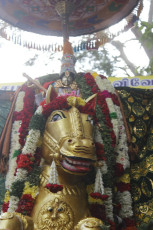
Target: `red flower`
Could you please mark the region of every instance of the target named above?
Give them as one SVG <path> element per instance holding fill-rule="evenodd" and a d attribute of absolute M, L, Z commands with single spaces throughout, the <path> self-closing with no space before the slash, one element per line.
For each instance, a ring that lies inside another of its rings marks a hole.
<path fill-rule="evenodd" d="M 122 206 L 121 205 L 119 202 L 118 204 L 116 204 L 114 208 L 115 208 L 117 214 L 119 214 L 119 210 L 120 211 Z"/>
<path fill-rule="evenodd" d="M 27 194 L 26 194 L 22 196 L 19 202 L 18 207 L 16 211 L 17 212 L 22 213 L 26 215 L 30 215 L 34 205 L 34 200 L 31 195 Z"/>
<path fill-rule="evenodd" d="M 113 130 L 111 133 L 112 142 L 112 146 L 115 147 L 116 143 L 116 136 Z"/>
<path fill-rule="evenodd" d="M 13 121 L 15 121 L 22 120 L 23 116 L 23 110 L 19 112 L 15 111 L 13 115 Z"/>
<path fill-rule="evenodd" d="M 124 173 L 124 169 L 122 164 L 118 163 L 116 163 L 115 168 L 115 174 L 118 178 L 119 177 Z"/>
<path fill-rule="evenodd" d="M 130 184 L 129 183 L 125 183 L 121 182 L 116 184 L 117 188 L 118 191 L 122 192 L 126 191 L 130 191 Z"/>
<path fill-rule="evenodd" d="M 33 158 L 31 154 L 25 154 L 27 155 L 20 154 L 18 157 L 18 161 L 17 168 L 24 168 L 28 170 L 28 171 L 32 171 L 31 170 L 34 164 L 34 156 Z"/>
<path fill-rule="evenodd" d="M 43 112 L 42 112 L 43 114 L 46 118 L 50 115 L 52 111 L 56 110 L 60 110 L 64 108 L 67 109 L 70 107 L 67 102 L 67 97 L 69 96 L 61 97 L 62 96 L 58 97 L 52 101 L 52 102 L 48 104 L 43 106 Z"/>
<path fill-rule="evenodd" d="M 2 211 L 5 212 L 7 212 L 9 205 L 9 200 L 6 204 L 4 201 L 2 208 Z"/>
<path fill-rule="evenodd" d="M 40 165 L 41 155 L 41 150 L 42 149 L 38 148 L 37 147 L 36 152 L 34 156 L 35 160 L 35 164 L 39 166 Z"/>
<path fill-rule="evenodd" d="M 118 98 L 116 94 L 111 94 L 111 96 L 112 100 L 115 105 L 120 106 L 120 104 Z"/>
<path fill-rule="evenodd" d="M 113 221 L 109 220 L 107 220 L 110 225 L 110 230 L 115 230 L 116 229 L 115 224 Z"/>
<path fill-rule="evenodd" d="M 59 192 L 57 191 L 62 191 L 63 187 L 63 185 L 53 184 L 48 184 L 44 187 L 50 190 L 50 192 L 55 193 Z"/>
<path fill-rule="evenodd" d="M 95 144 L 96 148 L 96 153 L 98 161 L 99 160 L 106 160 L 105 155 L 104 157 L 105 154 L 103 150 L 103 145 L 100 143 L 96 142 Z"/>
<path fill-rule="evenodd" d="M 95 199 L 107 200 L 109 196 L 107 195 L 103 195 L 99 193 L 90 193 L 90 196 Z"/>
<path fill-rule="evenodd" d="M 108 79 L 104 76 L 102 75 L 98 75 L 102 78 L 100 79 Z"/>
<path fill-rule="evenodd" d="M 104 220 L 106 220 L 105 205 L 101 205 L 97 203 L 92 203 L 94 204 L 90 204 L 90 211 L 92 216 L 99 219 Z"/>
<path fill-rule="evenodd" d="M 23 110 L 17 114 L 15 111 L 14 115 L 17 119 L 21 118 L 22 122 L 21 126 L 19 130 L 19 143 L 22 145 L 20 146 L 24 146 L 25 142 L 25 138 L 28 132 L 28 128 L 30 120 L 33 114 L 34 100 L 35 99 L 34 96 L 34 90 L 26 86 L 23 86 L 22 89 L 25 93 L 24 102 Z M 21 113 L 20 115 L 19 117 L 19 113 Z"/>
<path fill-rule="evenodd" d="M 95 81 L 93 77 L 90 73 L 86 73 L 84 76 L 88 85 L 92 87 L 94 86 L 97 87 L 97 91 L 98 89 L 98 88 Z"/>
<path fill-rule="evenodd" d="M 135 222 L 133 218 L 124 218 L 125 224 L 126 222 L 126 227 L 134 227 L 135 226 Z M 137 228 L 132 228 L 135 229 Z"/>
<path fill-rule="evenodd" d="M 106 98 L 111 98 L 111 94 L 106 90 L 105 89 L 102 93 L 105 99 Z"/>

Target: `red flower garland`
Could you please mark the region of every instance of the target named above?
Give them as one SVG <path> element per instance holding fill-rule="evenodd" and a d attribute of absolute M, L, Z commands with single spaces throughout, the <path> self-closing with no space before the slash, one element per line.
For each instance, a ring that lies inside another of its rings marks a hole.
<path fill-rule="evenodd" d="M 103 221 L 107 220 L 106 219 L 105 205 L 101 205 L 97 203 L 94 203 L 90 205 L 90 211 L 92 216 L 102 220 Z"/>
<path fill-rule="evenodd" d="M 117 189 L 119 192 L 130 191 L 130 183 L 125 183 L 121 182 L 116 184 L 117 188 Z"/>
<path fill-rule="evenodd" d="M 123 175 L 124 171 L 123 165 L 119 163 L 116 163 L 115 168 L 115 176 L 117 177 L 121 177 L 119 176 Z"/>
<path fill-rule="evenodd" d="M 28 128 L 30 120 L 33 115 L 34 109 L 34 101 L 35 99 L 34 94 L 34 90 L 30 88 L 25 85 L 24 85 L 22 89 L 25 93 L 24 101 L 24 105 L 23 109 L 20 113 L 20 114 L 15 113 L 15 115 L 18 119 L 20 117 L 22 118 L 22 122 L 21 126 L 19 130 L 19 142 L 21 145 L 23 147 L 25 143 L 25 138 L 28 133 Z"/>
<path fill-rule="evenodd" d="M 42 114 L 47 118 L 51 113 L 52 112 L 56 110 L 62 110 L 63 108 L 67 109 L 71 106 L 68 105 L 67 98 L 69 96 L 62 97 L 64 96 L 60 96 L 60 97 L 55 98 L 52 102 L 48 104 L 43 106 L 43 110 Z"/>
<path fill-rule="evenodd" d="M 47 188 L 50 192 L 55 193 L 59 192 L 57 191 L 62 191 L 63 187 L 63 185 L 53 184 L 48 184 L 44 187 Z"/>
<path fill-rule="evenodd" d="M 95 199 L 107 200 L 109 196 L 107 195 L 101 195 L 103 194 L 96 192 L 98 193 L 90 193 L 90 196 Z"/>
<path fill-rule="evenodd" d="M 20 168 L 24 168 L 28 170 L 29 171 L 31 171 L 33 167 L 35 158 L 30 154 L 25 154 L 27 155 L 20 154 L 17 159 L 18 161 L 17 165 L 17 169 Z"/>
<path fill-rule="evenodd" d="M 103 150 L 103 145 L 100 143 L 96 142 L 95 144 L 96 150 L 97 159 L 98 161 L 101 160 L 106 160 L 105 154 Z"/>
<path fill-rule="evenodd" d="M 2 206 L 2 210 L 4 212 L 2 213 L 7 212 L 9 205 L 9 200 L 6 204 L 5 201 Z"/>
<path fill-rule="evenodd" d="M 22 213 L 24 215 L 30 215 L 34 205 L 34 200 L 31 195 L 27 194 L 24 195 L 23 194 L 19 202 L 18 207 L 16 210 L 16 212 Z"/>

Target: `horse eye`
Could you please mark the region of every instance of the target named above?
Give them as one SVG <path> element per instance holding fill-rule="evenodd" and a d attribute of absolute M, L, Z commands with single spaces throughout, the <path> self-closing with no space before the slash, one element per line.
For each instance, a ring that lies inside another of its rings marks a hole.
<path fill-rule="evenodd" d="M 51 120 L 51 122 L 54 122 L 62 119 L 62 118 L 59 114 L 55 114 Z"/>
<path fill-rule="evenodd" d="M 50 206 L 48 209 L 49 212 L 52 212 L 53 210 Z"/>
<path fill-rule="evenodd" d="M 93 118 L 92 117 L 88 115 L 87 120 L 87 121 L 91 123 L 92 126 L 94 123 Z"/>
<path fill-rule="evenodd" d="M 62 208 L 58 208 L 58 212 L 61 212 L 63 209 Z"/>

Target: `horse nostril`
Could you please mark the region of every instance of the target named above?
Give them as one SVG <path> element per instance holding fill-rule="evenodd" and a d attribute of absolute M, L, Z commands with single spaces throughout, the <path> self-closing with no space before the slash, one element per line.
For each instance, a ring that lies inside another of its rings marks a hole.
<path fill-rule="evenodd" d="M 69 139 L 68 142 L 71 143 L 72 141 L 72 139 Z"/>
<path fill-rule="evenodd" d="M 93 141 L 92 143 L 93 147 L 95 145 Z"/>

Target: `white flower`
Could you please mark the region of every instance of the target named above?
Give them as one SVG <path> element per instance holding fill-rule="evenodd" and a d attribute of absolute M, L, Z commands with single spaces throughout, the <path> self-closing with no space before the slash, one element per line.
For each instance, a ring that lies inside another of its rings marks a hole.
<path fill-rule="evenodd" d="M 5 184 L 7 189 L 9 189 L 11 186 L 14 180 L 14 173 L 17 165 L 16 161 L 16 157 L 13 157 L 15 150 L 19 150 L 21 146 L 19 142 L 19 133 L 18 131 L 21 125 L 21 121 L 14 121 L 12 128 L 11 139 L 11 145 L 9 159 L 9 168 L 8 172 L 6 176 L 6 180 Z"/>
<path fill-rule="evenodd" d="M 18 168 L 16 174 L 15 181 L 19 180 L 22 181 L 26 180 L 28 172 L 27 170 L 22 168 Z"/>
<path fill-rule="evenodd" d="M 113 215 L 113 211 L 112 196 L 112 189 L 110 188 L 105 188 L 105 194 L 109 196 L 107 200 L 105 202 L 104 200 L 106 215 L 106 217 L 112 221 L 114 221 Z"/>
<path fill-rule="evenodd" d="M 98 127 L 95 127 L 95 131 L 94 136 L 95 142 L 97 142 L 101 144 L 103 144 L 103 140 L 102 139 L 101 134 L 98 129 Z"/>
<path fill-rule="evenodd" d="M 15 111 L 18 112 L 22 111 L 23 109 L 24 103 L 24 99 L 25 93 L 26 92 L 23 91 L 19 92 L 16 102 L 15 107 Z"/>
<path fill-rule="evenodd" d="M 42 106 L 39 106 L 36 111 L 35 114 L 42 114 L 43 109 Z"/>
<path fill-rule="evenodd" d="M 132 216 L 133 216 L 132 205 L 132 200 L 131 195 L 129 191 L 124 191 L 123 193 L 119 192 L 117 192 L 116 200 L 121 204 L 121 208 L 120 213 L 119 212 L 121 218 L 128 218 Z"/>
<path fill-rule="evenodd" d="M 24 147 L 22 153 L 25 154 L 31 153 L 33 156 L 35 153 L 35 149 L 36 151 L 38 140 L 39 142 L 40 135 L 40 131 L 38 130 L 33 130 L 33 129 L 29 131 L 29 135 L 28 136 Z"/>
<path fill-rule="evenodd" d="M 10 198 L 9 205 L 8 212 L 14 212 L 17 208 L 19 200 L 19 198 L 14 196 L 11 196 Z"/>
<path fill-rule="evenodd" d="M 106 174 L 108 171 L 107 165 L 105 161 L 103 160 L 102 162 L 101 160 L 102 166 L 100 169 L 102 174 Z"/>

